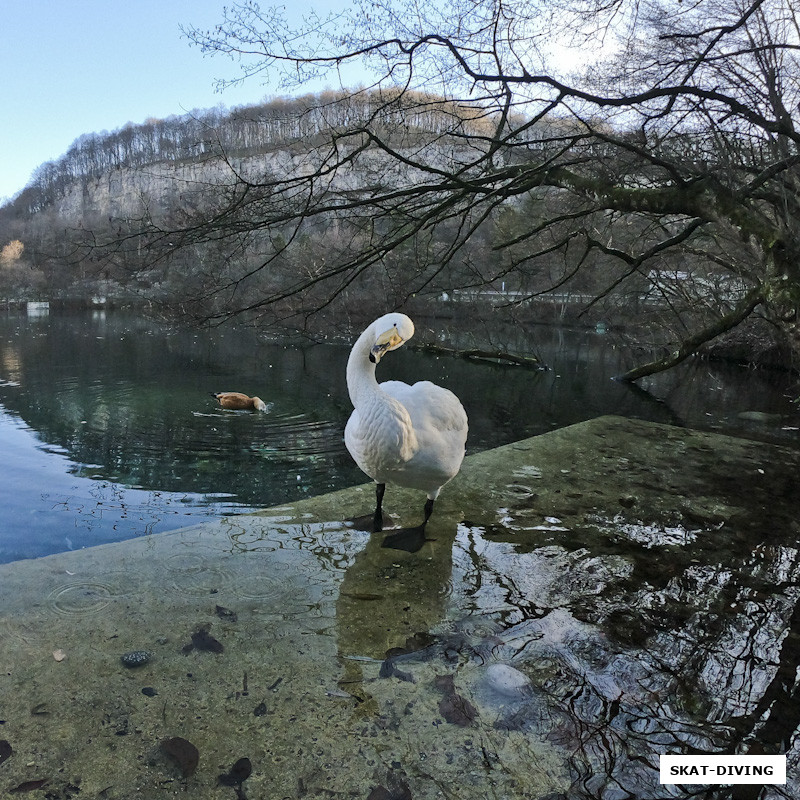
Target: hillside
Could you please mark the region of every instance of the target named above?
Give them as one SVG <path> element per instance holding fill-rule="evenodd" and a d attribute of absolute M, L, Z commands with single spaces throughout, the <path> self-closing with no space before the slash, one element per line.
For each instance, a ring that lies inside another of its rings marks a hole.
<path fill-rule="evenodd" d="M 465 130 L 479 140 L 494 125 L 492 114 L 477 114 L 437 98 L 432 103 L 423 95 L 360 92 L 353 95 L 335 93 L 274 100 L 255 106 L 226 110 L 218 108 L 81 136 L 60 159 L 42 165 L 24 190 L 0 211 L 0 243 L 16 242 L 0 274 L 0 297 L 10 301 L 40 299 L 81 305 L 102 298 L 111 303 L 162 303 L 167 313 L 188 312 L 199 317 L 219 309 L 215 287 L 236 285 L 240 297 L 256 298 L 270 291 L 270 279 L 239 283 L 259 262 L 285 275 L 316 261 L 330 262 L 334 249 L 346 252 L 363 221 L 353 212 L 336 212 L 351 192 L 382 191 L 413 178 L 413 170 L 402 163 L 424 157 L 427 167 L 445 172 L 474 156 L 477 144 L 463 140 Z M 176 236 L 166 236 L 170 229 L 180 228 L 192 235 L 194 220 L 229 216 L 233 207 L 257 228 L 263 204 L 274 201 L 277 191 L 286 208 L 304 202 L 300 183 L 316 175 L 315 193 L 333 198 L 330 212 L 316 215 L 304 229 L 299 254 L 289 254 L 285 244 L 297 240 L 298 230 L 287 224 L 249 233 L 230 249 L 208 240 L 193 242 L 182 257 L 165 266 Z M 394 302 L 403 302 L 402 270 L 406 256 L 387 260 L 380 290 Z M 492 225 L 481 224 L 461 261 L 493 258 L 488 248 Z M 475 286 L 474 277 L 456 279 L 448 269 L 426 291 L 435 298 L 459 285 Z M 329 171 L 326 165 L 333 151 L 342 162 Z M 297 187 L 276 185 L 296 175 Z M 150 235 L 144 246 L 138 232 L 145 227 Z M 374 281 L 359 290 L 374 293 Z M 369 139 L 380 135 L 381 147 Z"/>
<path fill-rule="evenodd" d="M 114 132 L 91 133 L 80 136 L 60 159 L 40 165 L 28 186 L 1 211 L 18 215 L 31 215 L 53 207 L 67 216 L 98 208 L 101 212 L 118 206 L 127 213 L 137 210 L 132 191 L 152 192 L 155 200 L 165 191 L 178 194 L 188 186 L 196 189 L 229 175 L 231 166 L 252 178 L 262 177 L 274 161 L 274 169 L 302 168 L 302 161 L 317 144 L 328 141 L 331 133 L 363 123 L 391 132 L 391 137 L 413 147 L 428 145 L 436 138 L 438 148 L 451 147 L 439 138 L 445 135 L 455 109 L 443 108 L 440 104 L 427 110 L 406 96 L 393 105 L 384 94 L 360 93 L 350 95 L 334 92 L 289 99 L 279 98 L 262 104 L 226 110 L 219 108 L 194 112 L 161 120 L 149 119 L 140 125 L 130 124 Z M 474 119 L 470 127 L 476 131 L 489 124 L 487 120 Z M 86 201 L 76 198 L 81 193 L 88 195 Z"/>

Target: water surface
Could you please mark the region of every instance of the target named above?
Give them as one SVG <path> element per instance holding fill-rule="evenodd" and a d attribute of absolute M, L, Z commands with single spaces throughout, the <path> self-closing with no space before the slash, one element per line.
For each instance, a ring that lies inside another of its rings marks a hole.
<path fill-rule="evenodd" d="M 349 348 L 344 345 L 291 346 L 258 340 L 251 332 L 178 330 L 126 314 L 95 314 L 30 318 L 11 315 L 0 319 L 0 437 L 5 455 L 0 470 L 0 563 L 170 530 L 211 517 L 268 507 L 365 481 L 344 448 L 342 432 L 351 409 L 344 374 Z M 434 380 L 458 393 L 471 419 L 468 452 L 476 452 L 607 413 L 740 434 L 790 444 L 798 443 L 797 387 L 790 375 L 696 362 L 641 383 L 646 392 L 610 380 L 631 365 L 634 356 L 612 336 L 539 327 L 523 333 L 516 345 L 538 354 L 551 369 L 541 372 L 429 355 L 405 347 L 380 363 L 379 379 Z M 257 394 L 269 405 L 266 413 L 223 411 L 209 394 L 227 389 Z"/>

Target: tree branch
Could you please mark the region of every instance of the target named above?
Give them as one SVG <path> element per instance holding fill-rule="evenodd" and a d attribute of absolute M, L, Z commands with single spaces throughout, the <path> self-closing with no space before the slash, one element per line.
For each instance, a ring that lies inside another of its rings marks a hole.
<path fill-rule="evenodd" d="M 756 307 L 764 301 L 764 287 L 758 286 L 751 290 L 739 304 L 730 312 L 682 342 L 678 349 L 669 356 L 635 368 L 618 377 L 617 380 L 624 382 L 632 382 L 644 377 L 669 369 L 679 364 L 692 355 L 696 353 L 700 346 L 735 327 L 752 314 Z"/>

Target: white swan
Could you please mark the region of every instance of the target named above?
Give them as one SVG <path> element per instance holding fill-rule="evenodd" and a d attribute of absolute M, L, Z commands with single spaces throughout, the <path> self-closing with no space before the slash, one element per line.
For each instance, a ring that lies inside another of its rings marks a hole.
<path fill-rule="evenodd" d="M 381 317 L 366 328 L 352 348 L 347 365 L 347 386 L 354 409 L 345 428 L 345 442 L 348 450 L 360 469 L 377 483 L 374 531 L 382 530 L 382 502 L 386 483 L 426 491 L 427 497 L 421 531 L 426 526 L 440 489 L 458 473 L 464 456 L 468 427 L 467 415 L 458 398 L 450 391 L 425 380 L 411 385 L 396 380 L 378 384 L 375 376 L 376 366 L 383 354 L 399 347 L 414 335 L 414 326 L 410 318 L 400 313 L 391 313 Z"/>

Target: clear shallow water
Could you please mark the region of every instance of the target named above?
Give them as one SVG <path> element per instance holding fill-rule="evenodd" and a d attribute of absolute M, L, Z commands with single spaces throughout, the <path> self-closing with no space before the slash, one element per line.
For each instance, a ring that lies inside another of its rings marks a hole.
<path fill-rule="evenodd" d="M 0 567 L 3 737 L 12 756 L 2 765 L 0 791 L 43 778 L 51 797 L 163 798 L 224 796 L 218 775 L 244 756 L 253 766 L 241 797 L 267 797 L 522 798 L 589 800 L 617 798 L 797 798 L 800 710 L 795 684 L 799 638 L 797 525 L 799 451 L 616 419 L 604 419 L 479 455 L 441 500 L 431 540 L 416 554 L 386 548 L 386 539 L 340 521 L 368 495 L 361 490 L 312 498 L 283 511 L 234 517 L 106 550 L 98 548 Z M 665 753 L 727 754 L 786 753 L 789 784 L 772 787 L 691 787 L 659 784 L 658 756 Z M 196 749 L 191 774 L 162 751 L 175 735 Z M 148 663 L 131 670 L 120 661 L 130 651 L 148 652 Z"/>
<path fill-rule="evenodd" d="M 0 319 L 0 444 L 4 455 L 0 471 L 0 563 L 166 531 L 217 516 L 271 506 L 365 481 L 344 448 L 341 433 L 351 409 L 345 383 L 346 346 L 322 345 L 291 347 L 257 341 L 248 331 L 177 331 L 124 314 L 34 317 L 9 316 Z M 790 375 L 697 363 L 647 380 L 644 392 L 610 380 L 632 363 L 632 357 L 612 336 L 538 328 L 528 332 L 526 345 L 552 367 L 546 373 L 431 356 L 405 348 L 381 363 L 378 379 L 435 380 L 459 394 L 470 416 L 470 453 L 607 413 L 740 434 L 797 445 L 800 414 L 792 400 L 799 391 Z M 219 410 L 209 392 L 235 390 L 259 395 L 269 405 L 267 414 Z M 760 414 L 754 421 L 740 414 Z"/>

